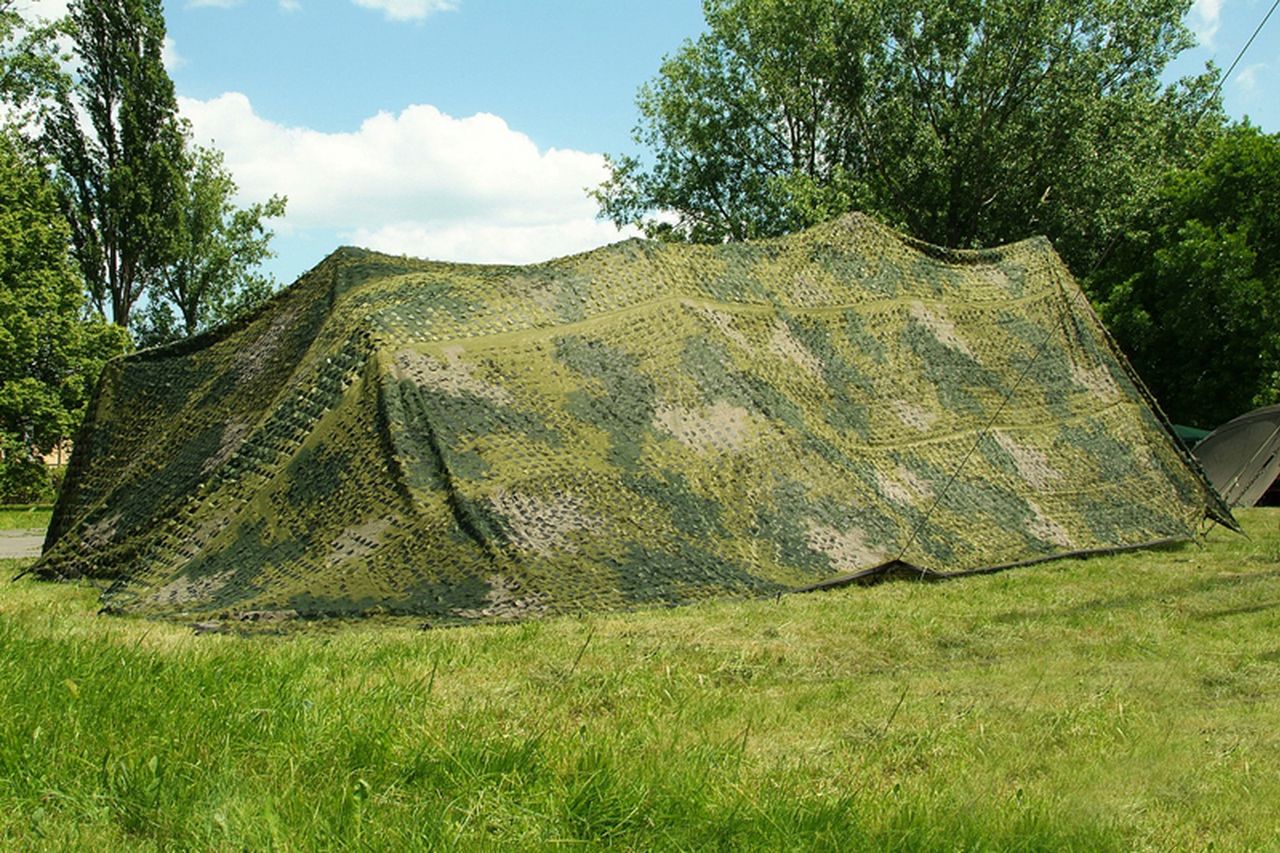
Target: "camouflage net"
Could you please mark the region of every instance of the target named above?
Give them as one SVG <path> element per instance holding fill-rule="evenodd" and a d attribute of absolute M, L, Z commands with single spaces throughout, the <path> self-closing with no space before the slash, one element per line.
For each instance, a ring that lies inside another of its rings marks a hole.
<path fill-rule="evenodd" d="M 712 247 L 629 241 L 573 257 L 525 267 L 447 264 L 341 249 L 246 321 L 173 346 L 136 354 L 108 365 L 83 428 L 37 571 L 48 578 L 86 576 L 112 581 L 103 598 L 110 611 L 172 616 L 291 610 L 303 615 L 420 614 L 442 623 L 769 593 L 815 585 L 900 561 L 942 575 L 1191 536 L 1207 516 L 1230 522 L 1230 515 L 1168 433 L 1048 243 L 1040 238 L 989 251 L 945 251 L 911 241 L 863 216 L 851 216 L 788 238 Z"/>

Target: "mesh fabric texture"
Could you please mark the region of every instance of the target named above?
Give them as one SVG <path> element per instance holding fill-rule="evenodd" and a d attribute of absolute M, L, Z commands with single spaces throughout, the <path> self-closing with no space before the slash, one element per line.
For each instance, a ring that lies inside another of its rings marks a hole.
<path fill-rule="evenodd" d="M 948 251 L 915 242 L 862 216 L 853 215 L 786 238 L 714 247 L 627 241 L 580 255 L 529 266 L 460 265 L 340 249 L 251 317 L 197 338 L 111 362 L 90 406 L 37 570 L 46 577 L 91 577 L 112 581 L 103 599 L 110 610 L 169 617 L 291 609 L 303 615 L 420 614 L 444 623 L 773 593 L 821 584 L 896 561 L 944 575 L 1192 536 L 1203 519 L 1231 517 L 1163 423 L 1047 241 L 1037 238 L 990 251 Z"/>

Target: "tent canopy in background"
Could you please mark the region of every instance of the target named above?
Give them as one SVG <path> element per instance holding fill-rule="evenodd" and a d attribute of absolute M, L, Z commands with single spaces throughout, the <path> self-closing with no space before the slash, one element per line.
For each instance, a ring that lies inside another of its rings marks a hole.
<path fill-rule="evenodd" d="M 1238 417 L 1219 427 L 1197 444 L 1194 451 L 1211 483 L 1229 506 L 1250 507 L 1258 503 L 1280 476 L 1280 404 L 1254 410 Z"/>

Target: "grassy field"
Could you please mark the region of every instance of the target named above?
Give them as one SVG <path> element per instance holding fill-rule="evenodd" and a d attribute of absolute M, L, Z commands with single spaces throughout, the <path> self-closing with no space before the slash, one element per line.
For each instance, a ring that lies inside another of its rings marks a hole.
<path fill-rule="evenodd" d="M 51 516 L 51 507 L 46 505 L 30 505 L 28 506 L 0 506 L 0 530 L 19 529 L 43 529 L 48 526 Z"/>
<path fill-rule="evenodd" d="M 0 846 L 114 849 L 485 848 L 568 844 L 645 848 L 992 849 L 1280 849 L 1280 510 L 1242 512 L 1249 539 L 1218 530 L 1199 546 L 1049 564 L 939 584 L 903 582 L 791 597 L 477 628 L 425 631 L 403 624 L 314 625 L 279 636 L 194 635 L 188 627 L 95 616 L 95 590 L 23 580 L 0 589 Z"/>

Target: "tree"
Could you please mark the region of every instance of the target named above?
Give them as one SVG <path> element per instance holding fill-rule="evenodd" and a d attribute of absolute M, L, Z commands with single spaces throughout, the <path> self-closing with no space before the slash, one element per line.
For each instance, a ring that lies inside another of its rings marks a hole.
<path fill-rule="evenodd" d="M 46 142 L 57 161 L 57 177 L 77 259 L 92 303 L 119 326 L 127 327 L 131 308 L 173 257 L 183 167 L 184 129 L 179 119 L 173 85 L 160 60 L 165 30 L 160 0 L 71 0 L 68 21 L 79 63 L 75 84 L 64 91 L 46 127 Z"/>
<path fill-rule="evenodd" d="M 57 26 L 43 22 L 34 25 L 18 11 L 18 4 L 12 0 L 0 0 L 0 101 L 3 105 L 5 123 L 12 130 L 37 123 L 46 106 L 63 81 L 56 45 Z"/>
<path fill-rule="evenodd" d="M 1171 170 L 1107 261 L 1086 284 L 1108 325 L 1171 419 L 1211 428 L 1253 407 L 1280 402 L 1280 206 L 1280 135 L 1267 135 L 1247 124 L 1231 127 L 1195 168 Z"/>
<path fill-rule="evenodd" d="M 81 282 L 68 255 L 69 233 L 59 209 L 56 193 L 30 149 L 10 131 L 0 133 L 0 500 L 27 501 L 39 496 L 46 473 L 38 457 L 71 436 L 104 360 L 123 351 L 128 342 L 123 330 L 84 316 Z"/>
<path fill-rule="evenodd" d="M 953 246 L 996 243 L 1047 232 L 1074 269 L 1083 272 L 1099 254 L 1108 235 L 1165 166 L 1185 164 L 1221 122 L 1213 89 L 1216 71 L 1164 88 L 1158 78 L 1168 61 L 1193 41 L 1181 22 L 1187 0 L 1082 0 L 704 0 L 708 32 L 682 46 L 638 94 L 637 142 L 651 151 L 651 159 L 611 157 L 611 176 L 595 193 L 603 215 L 619 224 L 639 224 L 653 236 L 709 241 L 779 234 L 859 207 L 932 242 Z M 1206 109 L 1213 119 L 1198 129 L 1196 119 Z"/>
<path fill-rule="evenodd" d="M 262 302 L 274 289 L 274 280 L 257 272 L 258 265 L 272 254 L 269 245 L 273 235 L 264 221 L 284 215 L 286 198 L 277 196 L 238 210 L 231 201 L 238 189 L 218 151 L 197 146 L 192 149 L 183 176 L 172 260 L 156 277 L 145 309 L 134 323 L 135 338 L 140 345 L 153 345 L 196 333 L 230 319 Z"/>

